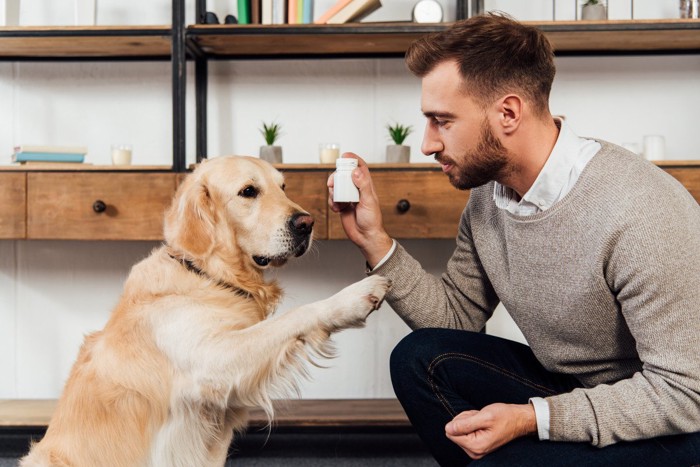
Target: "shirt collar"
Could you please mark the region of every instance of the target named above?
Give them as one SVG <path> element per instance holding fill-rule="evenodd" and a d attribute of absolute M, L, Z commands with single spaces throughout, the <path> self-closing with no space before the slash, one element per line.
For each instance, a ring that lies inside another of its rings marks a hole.
<path fill-rule="evenodd" d="M 520 200 L 519 195 L 512 189 L 497 182 L 494 185 L 494 200 L 497 207 L 522 215 L 534 214 L 550 207 L 559 199 L 565 183 L 560 174 L 569 172 L 574 164 L 579 153 L 581 140 L 562 119 L 556 118 L 554 120 L 560 131 L 553 149 L 535 181 Z"/>

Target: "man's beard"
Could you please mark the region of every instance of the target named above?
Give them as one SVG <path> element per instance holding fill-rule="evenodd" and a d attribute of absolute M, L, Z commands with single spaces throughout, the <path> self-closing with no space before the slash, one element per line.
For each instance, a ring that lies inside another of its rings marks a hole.
<path fill-rule="evenodd" d="M 434 156 L 438 162 L 451 162 L 454 166 L 448 175 L 451 184 L 461 190 L 471 189 L 485 184 L 502 176 L 508 162 L 508 152 L 491 130 L 485 118 L 482 124 L 480 139 L 475 149 L 461 156 L 458 161 L 451 157 L 439 153 Z"/>

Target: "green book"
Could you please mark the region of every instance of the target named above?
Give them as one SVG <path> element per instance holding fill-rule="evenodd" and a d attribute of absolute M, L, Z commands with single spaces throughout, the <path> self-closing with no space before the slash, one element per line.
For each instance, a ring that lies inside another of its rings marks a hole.
<path fill-rule="evenodd" d="M 251 24 L 251 13 L 250 0 L 237 0 L 238 10 L 238 24 Z"/>

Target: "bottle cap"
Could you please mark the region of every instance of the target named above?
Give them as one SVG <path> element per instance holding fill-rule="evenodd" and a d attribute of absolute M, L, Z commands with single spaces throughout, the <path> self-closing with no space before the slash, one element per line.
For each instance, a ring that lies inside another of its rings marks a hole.
<path fill-rule="evenodd" d="M 339 158 L 337 159 L 336 160 L 336 168 L 339 169 L 353 169 L 357 167 L 358 163 L 357 159 L 351 158 Z"/>

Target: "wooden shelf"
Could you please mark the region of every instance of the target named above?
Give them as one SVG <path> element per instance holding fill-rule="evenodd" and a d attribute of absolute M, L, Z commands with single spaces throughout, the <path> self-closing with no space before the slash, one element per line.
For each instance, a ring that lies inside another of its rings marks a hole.
<path fill-rule="evenodd" d="M 288 25 L 270 26 L 248 25 L 195 25 L 188 28 L 188 40 L 191 44 L 190 50 L 211 58 L 248 58 L 341 57 L 348 56 L 361 57 L 402 56 L 411 42 L 425 34 L 445 29 L 449 24 L 417 24 L 407 22 L 403 23 L 362 23 L 338 25 Z M 525 22 L 541 29 L 553 43 L 557 55 L 629 53 L 655 53 L 700 52 L 700 20 L 629 20 L 625 21 L 597 21 Z"/>
<path fill-rule="evenodd" d="M 200 55 L 210 58 L 361 57 L 402 56 L 410 43 L 422 35 L 445 29 L 450 24 L 419 24 L 408 22 L 387 23 L 357 23 L 338 25 L 285 25 L 271 26 L 249 25 L 194 25 L 187 28 L 187 39 L 190 55 Z M 152 26 L 76 26 L 54 27 L 0 27 L 0 60 L 47 59 L 171 59 L 171 27 L 166 25 Z M 659 53 L 700 52 L 700 19 L 681 20 L 572 21 L 528 22 L 543 30 L 553 43 L 557 54 Z"/>
<path fill-rule="evenodd" d="M 301 400 L 281 401 L 275 404 L 276 408 L 274 426 L 285 428 L 299 427 L 307 428 L 342 427 L 346 428 L 387 427 L 403 427 L 407 428 L 411 426 L 399 402 L 395 399 L 336 399 L 334 400 Z M 46 428 L 57 405 L 57 400 L 0 400 L 0 428 Z M 252 410 L 248 428 L 261 428 L 267 426 L 267 418 L 261 410 Z"/>
<path fill-rule="evenodd" d="M 114 59 L 124 58 L 133 59 L 170 59 L 171 49 L 171 26 L 138 26 L 130 27 L 118 26 L 67 27 L 0 27 L 0 59 L 5 60 L 38 59 Z"/>

